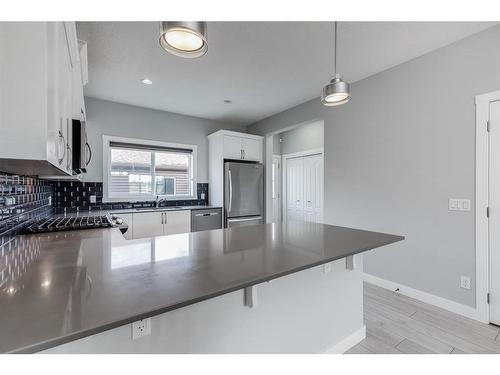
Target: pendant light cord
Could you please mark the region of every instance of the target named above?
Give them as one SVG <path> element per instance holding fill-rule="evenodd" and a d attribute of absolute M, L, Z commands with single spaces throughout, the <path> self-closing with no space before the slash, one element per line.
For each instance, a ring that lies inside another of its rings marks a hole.
<path fill-rule="evenodd" d="M 335 20 L 334 25 L 334 76 L 336 75 L 337 67 L 337 23 Z"/>

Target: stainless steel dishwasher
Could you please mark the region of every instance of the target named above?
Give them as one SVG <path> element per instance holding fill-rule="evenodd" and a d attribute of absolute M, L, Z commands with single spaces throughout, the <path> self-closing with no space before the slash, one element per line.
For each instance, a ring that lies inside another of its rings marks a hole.
<path fill-rule="evenodd" d="M 191 231 L 194 232 L 207 230 L 218 229 L 222 229 L 222 208 L 210 208 L 212 209 L 207 209 L 191 210 Z"/>

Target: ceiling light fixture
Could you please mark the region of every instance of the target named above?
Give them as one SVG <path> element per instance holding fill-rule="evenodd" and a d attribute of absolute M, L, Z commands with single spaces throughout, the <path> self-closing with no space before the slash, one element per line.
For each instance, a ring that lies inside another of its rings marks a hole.
<path fill-rule="evenodd" d="M 227 99 L 226 98 L 223 102 L 227 104 L 231 104 L 232 102 L 232 100 Z"/>
<path fill-rule="evenodd" d="M 186 58 L 195 58 L 203 55 L 208 51 L 207 36 L 207 27 L 205 22 L 197 21 L 162 21 L 160 24 L 160 37 L 159 41 L 162 48 L 173 55 Z"/>
<path fill-rule="evenodd" d="M 337 21 L 334 24 L 334 34 L 335 32 L 334 41 L 334 78 L 323 88 L 321 100 L 324 106 L 336 106 L 341 105 L 347 103 L 351 99 L 349 83 L 343 81 L 341 75 L 337 73 Z"/>
<path fill-rule="evenodd" d="M 150 79 L 146 78 L 145 78 L 141 80 L 142 83 L 146 85 L 152 85 L 152 81 Z"/>

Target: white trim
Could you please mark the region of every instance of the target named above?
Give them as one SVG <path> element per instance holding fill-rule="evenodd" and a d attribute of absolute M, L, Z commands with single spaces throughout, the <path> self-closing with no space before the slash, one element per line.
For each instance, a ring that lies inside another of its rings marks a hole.
<path fill-rule="evenodd" d="M 110 142 L 129 143 L 150 146 L 154 146 L 170 148 L 175 148 L 192 149 L 192 167 L 190 172 L 191 176 L 190 177 L 192 185 L 192 195 L 188 196 L 173 196 L 167 195 L 162 197 L 168 200 L 190 200 L 197 199 L 197 194 L 196 190 L 197 184 L 197 145 L 182 144 L 136 138 L 131 138 L 115 136 L 104 135 L 102 136 L 103 144 L 103 202 L 112 202 L 128 200 L 129 201 L 144 201 L 155 200 L 156 194 L 122 197 L 109 197 L 110 156 Z"/>
<path fill-rule="evenodd" d="M 476 307 L 478 319 L 485 323 L 489 323 L 489 306 L 487 302 L 487 295 L 489 291 L 489 240 L 488 219 L 486 216 L 486 210 L 489 204 L 489 135 L 487 131 L 487 122 L 489 119 L 489 106 L 491 102 L 500 100 L 500 90 L 480 95 L 475 97 L 476 110 L 475 127 L 476 142 L 475 173 L 475 244 L 476 266 Z"/>
<path fill-rule="evenodd" d="M 207 137 L 210 138 L 218 135 L 222 133 L 224 135 L 236 136 L 236 137 L 252 139 L 262 141 L 263 137 L 262 136 L 248 133 L 232 131 L 223 129 L 222 129 L 208 135 Z"/>
<path fill-rule="evenodd" d="M 363 326 L 351 334 L 346 337 L 336 344 L 326 349 L 322 354 L 340 354 L 344 353 L 359 343 L 366 338 L 366 327 L 364 324 Z"/>
<path fill-rule="evenodd" d="M 452 301 L 426 292 L 419 290 L 391 281 L 369 274 L 365 272 L 363 276 L 364 281 L 370 283 L 388 290 L 394 291 L 398 288 L 400 294 L 404 295 L 449 311 L 472 319 L 484 322 L 479 313 L 475 308 Z"/>
<path fill-rule="evenodd" d="M 324 173 L 325 169 L 324 164 L 324 148 L 318 148 L 309 150 L 286 154 L 282 154 L 282 178 L 281 182 L 282 192 L 282 221 L 286 221 L 287 215 L 287 197 L 286 193 L 287 185 L 287 178 L 286 174 L 287 166 L 287 160 L 289 159 L 301 157 L 317 155 L 321 155 L 322 159 L 323 169 L 323 182 L 324 180 Z M 324 186 L 324 181 L 322 190 L 323 194 L 322 200 L 321 221 L 322 223 L 324 220 L 324 205 L 325 207 L 324 198 L 325 191 Z"/>
<path fill-rule="evenodd" d="M 302 151 L 296 152 L 294 153 L 284 154 L 281 156 L 285 159 L 297 158 L 298 157 L 310 156 L 324 153 L 324 149 L 322 148 L 315 148 L 317 149 L 313 149 Z"/>

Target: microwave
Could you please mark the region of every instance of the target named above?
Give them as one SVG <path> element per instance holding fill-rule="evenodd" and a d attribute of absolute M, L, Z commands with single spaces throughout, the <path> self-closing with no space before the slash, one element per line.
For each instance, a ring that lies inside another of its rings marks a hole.
<path fill-rule="evenodd" d="M 87 134 L 86 129 L 86 125 L 85 121 L 82 121 L 73 119 L 72 124 L 72 169 L 75 174 L 85 173 L 87 172 L 87 168 L 92 158 L 92 150 L 88 142 Z"/>

